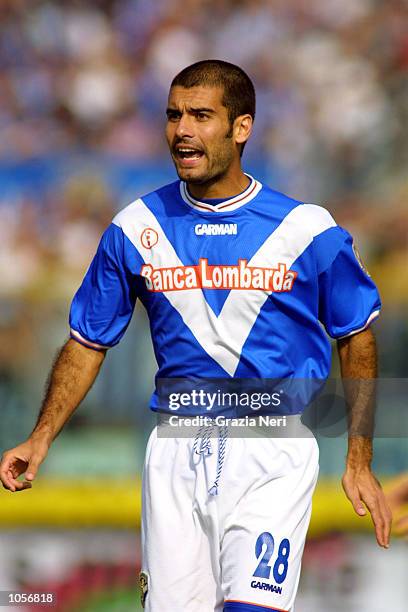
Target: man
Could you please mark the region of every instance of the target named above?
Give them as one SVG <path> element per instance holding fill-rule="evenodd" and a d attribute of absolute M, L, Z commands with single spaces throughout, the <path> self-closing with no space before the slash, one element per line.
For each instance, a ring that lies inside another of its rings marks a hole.
<path fill-rule="evenodd" d="M 255 94 L 252 82 L 240 68 L 222 61 L 207 60 L 184 69 L 172 82 L 168 100 L 166 138 L 180 180 L 138 199 L 118 214 L 107 230 L 70 310 L 71 339 L 65 344 L 53 368 L 46 397 L 35 429 L 27 441 L 4 454 L 0 474 L 5 487 L 14 492 L 30 486 L 55 437 L 88 391 L 98 373 L 107 349 L 119 342 L 131 318 L 137 296 L 148 310 L 160 379 L 326 379 L 330 365 L 330 345 L 321 324 L 338 342 L 343 377 L 368 380 L 376 376 L 375 343 L 369 325 L 379 313 L 380 303 L 376 288 L 357 260 L 349 234 L 337 226 L 325 209 L 302 203 L 273 191 L 242 171 L 241 154 L 250 135 L 255 114 Z M 317 446 L 314 438 L 231 438 L 224 427 L 210 440 L 211 427 L 201 428 L 193 438 L 161 436 L 155 427 L 147 446 L 143 482 L 143 554 L 142 581 L 147 611 L 191 612 L 269 610 L 293 610 L 317 469 Z M 359 429 L 370 407 L 370 397 L 362 402 L 361 395 L 351 408 L 349 449 L 343 487 L 359 516 L 370 510 L 379 546 L 388 547 L 391 518 L 381 488 L 371 471 L 371 439 Z M 208 415 L 208 406 L 183 398 L 179 414 Z M 170 414 L 174 409 L 154 393 L 151 408 Z M 224 407 L 218 401 L 211 414 L 223 414 Z M 26 482 L 16 480 L 25 471 Z M 302 409 L 292 409 L 292 417 Z"/>

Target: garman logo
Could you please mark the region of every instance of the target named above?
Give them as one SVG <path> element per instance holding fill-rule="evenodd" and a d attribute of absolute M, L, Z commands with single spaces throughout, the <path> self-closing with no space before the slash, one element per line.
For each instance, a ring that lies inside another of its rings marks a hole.
<path fill-rule="evenodd" d="M 282 594 L 282 587 L 267 583 L 254 580 L 251 583 L 251 588 L 255 588 L 279 594 Z"/>
<path fill-rule="evenodd" d="M 237 235 L 237 224 L 233 223 L 227 223 L 223 224 L 195 224 L 195 235 L 209 235 L 213 236 L 222 235 Z"/>
<path fill-rule="evenodd" d="M 152 228 L 147 228 L 145 229 L 144 229 L 141 235 L 141 242 L 144 247 L 148 249 L 150 249 L 157 244 L 158 240 L 158 233 Z"/>

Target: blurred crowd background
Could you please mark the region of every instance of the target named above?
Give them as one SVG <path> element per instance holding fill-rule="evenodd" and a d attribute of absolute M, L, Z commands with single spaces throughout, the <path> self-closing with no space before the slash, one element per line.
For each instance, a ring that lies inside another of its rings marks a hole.
<path fill-rule="evenodd" d="M 26 0 L 0 0 L 0 396 L 2 416 L 0 451 L 20 441 L 33 425 L 49 365 L 55 352 L 68 335 L 67 320 L 70 299 L 80 283 L 102 232 L 116 211 L 146 191 L 176 178 L 164 142 L 165 105 L 170 81 L 181 68 L 197 60 L 215 56 L 241 65 L 253 79 L 258 93 L 255 132 L 245 151 L 245 168 L 271 186 L 301 200 L 324 204 L 355 237 L 361 254 L 381 292 L 385 310 L 376 326 L 382 377 L 405 378 L 408 370 L 408 0 Z M 152 420 L 145 409 L 155 370 L 146 320 L 139 308 L 122 344 L 110 353 L 102 376 L 82 409 L 74 416 L 43 472 L 73 479 L 81 472 L 97 477 L 134 474 L 141 466 L 144 442 Z M 407 439 L 377 441 L 377 469 L 389 475 L 407 467 Z M 322 473 L 337 477 L 343 465 L 344 440 L 322 440 Z M 102 447 L 115 454 L 115 467 L 111 459 Z M 315 599 L 310 609 L 319 610 Z"/>

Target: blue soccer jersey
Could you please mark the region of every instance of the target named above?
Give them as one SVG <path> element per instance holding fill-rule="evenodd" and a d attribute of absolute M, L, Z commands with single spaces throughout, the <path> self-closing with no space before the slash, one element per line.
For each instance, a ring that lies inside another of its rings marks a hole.
<path fill-rule="evenodd" d="M 176 181 L 135 201 L 118 214 L 103 235 L 95 257 L 72 303 L 70 321 L 72 337 L 87 346 L 97 349 L 112 347 L 120 341 L 130 321 L 137 297 L 143 302 L 149 316 L 159 378 L 269 378 L 326 379 L 330 369 L 331 349 L 328 337 L 341 338 L 364 329 L 378 316 L 381 304 L 376 286 L 358 261 L 350 234 L 337 225 L 326 209 L 297 201 L 273 190 L 252 178 L 248 188 L 238 196 L 211 204 L 193 199 L 184 182 Z"/>

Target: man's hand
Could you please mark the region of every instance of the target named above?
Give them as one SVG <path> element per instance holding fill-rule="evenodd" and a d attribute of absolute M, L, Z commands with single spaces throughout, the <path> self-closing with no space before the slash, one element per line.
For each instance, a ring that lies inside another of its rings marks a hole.
<path fill-rule="evenodd" d="M 12 449 L 5 451 L 2 457 L 0 465 L 0 479 L 4 487 L 12 492 L 21 491 L 32 487 L 31 481 L 35 478 L 39 467 L 45 458 L 49 449 L 49 445 L 44 437 L 40 437 L 34 435 L 25 442 Z M 25 481 L 17 480 L 25 472 Z"/>
<path fill-rule="evenodd" d="M 347 468 L 342 479 L 343 488 L 355 511 L 360 516 L 366 516 L 367 513 L 366 508 L 367 507 L 371 515 L 375 530 L 376 538 L 379 545 L 385 548 L 389 548 L 389 543 L 392 518 L 392 514 L 380 484 L 372 472 L 370 467 L 366 467 L 358 470 Z"/>
<path fill-rule="evenodd" d="M 38 468 L 47 455 L 50 445 L 90 389 L 98 373 L 104 359 L 106 351 L 95 351 L 83 346 L 71 339 L 67 341 L 61 350 L 54 364 L 50 375 L 45 397 L 36 425 L 28 440 L 14 448 L 5 452 L 0 463 L 0 479 L 5 488 L 13 492 L 20 491 L 31 487 L 31 481 L 35 478 Z M 24 472 L 27 478 L 24 482 L 17 480 Z"/>
<path fill-rule="evenodd" d="M 355 511 L 360 516 L 366 516 L 366 506 L 373 520 L 378 545 L 388 548 L 392 519 L 392 515 L 379 482 L 375 477 L 371 469 L 372 453 L 372 440 L 374 428 L 377 368 L 377 355 L 375 339 L 371 330 L 367 329 L 338 341 L 338 351 L 345 395 L 348 408 L 348 427 L 349 433 L 346 469 L 342 481 L 343 488 Z"/>

